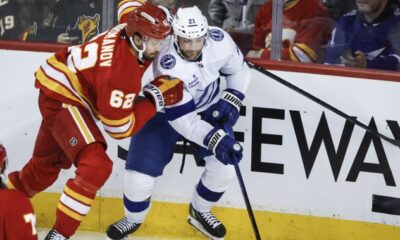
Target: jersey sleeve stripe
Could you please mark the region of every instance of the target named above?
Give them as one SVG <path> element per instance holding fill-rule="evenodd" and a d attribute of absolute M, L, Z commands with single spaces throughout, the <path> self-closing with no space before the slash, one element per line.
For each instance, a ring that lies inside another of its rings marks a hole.
<path fill-rule="evenodd" d="M 122 139 L 128 137 L 132 135 L 132 132 L 134 128 L 134 124 L 131 124 L 130 128 L 129 129 L 129 130 L 124 133 L 114 133 L 108 132 L 109 135 L 115 139 Z"/>
<path fill-rule="evenodd" d="M 100 120 L 105 124 L 111 126 L 120 126 L 126 124 L 128 122 L 130 122 L 133 115 L 133 113 L 131 113 L 131 114 L 121 119 L 115 120 L 109 119 L 101 115 L 100 116 Z"/>
<path fill-rule="evenodd" d="M 17 189 L 15 187 L 9 179 L 7 177 L 6 184 L 7 188 L 10 189 Z"/>
<path fill-rule="evenodd" d="M 74 120 L 87 144 L 89 144 L 95 142 L 95 139 L 92 134 L 85 121 L 80 113 L 78 108 L 74 106 L 70 105 L 66 107 L 69 111 Z"/>
<path fill-rule="evenodd" d="M 108 125 L 103 122 L 104 129 L 108 132 L 111 133 L 122 133 L 128 131 L 132 125 L 134 125 L 133 117 L 133 113 L 128 116 L 129 118 L 128 122 L 124 123 L 126 124 L 118 125 Z"/>
<path fill-rule="evenodd" d="M 293 47 L 289 47 L 291 48 L 288 48 L 289 52 L 289 56 L 291 60 L 296 62 L 300 62 L 300 61 L 295 53 L 294 54 Z"/>
<path fill-rule="evenodd" d="M 93 104 L 89 101 L 87 99 L 82 92 L 82 87 L 79 82 L 77 75 L 70 70 L 66 65 L 60 62 L 54 57 L 49 59 L 48 68 L 48 72 L 54 75 L 54 78 L 66 84 L 67 84 L 68 88 L 80 98 L 82 105 L 88 109 L 92 110 L 96 117 L 100 118 L 103 123 L 105 130 L 113 134 L 118 133 L 124 133 L 130 129 L 134 129 L 131 127 L 135 124 L 135 119 L 132 113 L 124 118 L 115 120 L 109 119 L 99 115 L 97 109 L 94 109 Z M 88 133 L 84 132 L 83 131 L 83 135 L 88 138 L 88 142 L 92 138 L 86 134 Z"/>
<path fill-rule="evenodd" d="M 35 75 L 40 84 L 45 87 L 52 91 L 61 95 L 67 98 L 79 103 L 83 105 L 81 100 L 69 89 L 60 82 L 55 80 L 49 76 L 48 77 L 41 66 Z"/>
<path fill-rule="evenodd" d="M 82 87 L 78 78 L 76 74 L 67 66 L 63 63 L 58 61 L 54 55 L 53 57 L 49 58 L 48 61 L 49 66 L 53 67 L 55 69 L 63 74 L 66 80 L 70 83 L 68 86 L 74 93 L 75 91 L 84 104 L 81 104 L 89 110 L 91 110 L 94 115 L 98 118 L 98 111 L 94 106 L 93 104 L 83 93 Z M 68 60 L 69 64 L 73 65 L 69 58 Z M 71 68 L 76 68 L 73 66 L 71 66 Z"/>
<path fill-rule="evenodd" d="M 77 91 L 72 87 L 72 83 L 75 79 L 67 73 L 69 72 L 69 71 L 65 64 L 62 63 L 57 60 L 55 56 L 51 56 L 42 66 L 43 70 L 45 71 L 47 75 L 51 77 L 55 80 L 60 82 L 67 87 L 75 94 L 79 97 L 78 91 Z"/>
<path fill-rule="evenodd" d="M 285 3 L 284 10 L 286 11 L 291 8 L 295 6 L 299 1 L 300 0 L 295 0 L 291 2 L 290 2 L 286 4 Z"/>
<path fill-rule="evenodd" d="M 305 55 L 307 55 L 309 59 L 313 62 L 315 62 L 317 59 L 317 55 L 315 51 L 310 47 L 307 45 L 303 43 L 297 43 L 296 42 L 295 47 L 302 51 Z"/>
<path fill-rule="evenodd" d="M 129 123 L 128 121 L 128 123 L 121 126 L 115 127 L 117 126 L 112 126 L 104 125 L 104 128 L 107 132 L 112 133 L 122 133 L 128 131 L 130 127 L 132 124 L 131 120 Z"/>

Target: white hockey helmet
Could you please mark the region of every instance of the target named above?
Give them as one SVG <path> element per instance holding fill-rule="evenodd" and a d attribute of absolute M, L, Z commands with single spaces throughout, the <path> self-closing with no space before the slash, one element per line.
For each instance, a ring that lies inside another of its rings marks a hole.
<path fill-rule="evenodd" d="M 185 8 L 179 8 L 173 20 L 172 24 L 174 35 L 189 39 L 202 37 L 207 34 L 208 30 L 208 24 L 207 19 L 201 12 L 197 6 Z"/>

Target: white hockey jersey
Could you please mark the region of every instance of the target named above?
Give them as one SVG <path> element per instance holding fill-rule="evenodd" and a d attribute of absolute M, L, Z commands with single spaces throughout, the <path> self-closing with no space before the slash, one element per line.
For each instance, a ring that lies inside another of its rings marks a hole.
<path fill-rule="evenodd" d="M 187 103 L 193 99 L 196 106 L 196 111 L 189 113 L 174 120 L 170 121 L 171 126 L 179 133 L 187 139 L 201 146 L 206 147 L 203 143 L 203 141 L 208 132 L 212 130 L 213 126 L 206 122 L 200 119 L 198 113 L 203 111 L 219 100 L 222 91 L 218 80 L 221 76 L 225 77 L 226 83 L 226 88 L 234 89 L 244 94 L 248 87 L 251 77 L 249 68 L 244 59 L 243 55 L 228 33 L 217 27 L 209 27 L 207 39 L 199 61 L 190 61 L 186 60 L 179 55 L 174 44 L 173 37 L 170 37 L 158 56 L 147 70 L 143 78 L 144 83 L 148 82 L 160 75 L 168 75 L 179 78 L 183 81 L 188 92 L 185 93 L 184 98 L 180 105 Z"/>

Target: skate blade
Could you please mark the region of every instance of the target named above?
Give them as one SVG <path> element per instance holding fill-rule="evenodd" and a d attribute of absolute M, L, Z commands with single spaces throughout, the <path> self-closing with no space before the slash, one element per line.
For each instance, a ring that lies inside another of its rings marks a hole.
<path fill-rule="evenodd" d="M 207 232 L 207 230 L 195 219 L 189 215 L 187 218 L 187 222 L 191 225 L 197 230 L 209 238 L 213 240 L 224 240 L 224 238 L 220 238 L 213 236 Z"/>
<path fill-rule="evenodd" d="M 114 240 L 108 237 L 104 240 Z M 124 240 L 128 239 L 128 236 L 122 239 L 120 240 Z"/>

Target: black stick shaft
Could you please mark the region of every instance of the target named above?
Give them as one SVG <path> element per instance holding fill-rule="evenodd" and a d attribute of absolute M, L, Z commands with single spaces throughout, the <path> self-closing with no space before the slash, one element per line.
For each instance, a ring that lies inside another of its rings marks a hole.
<path fill-rule="evenodd" d="M 364 129 L 368 132 L 383 139 L 384 140 L 396 146 L 400 147 L 400 140 L 388 137 L 372 129 L 363 123 L 352 117 L 343 112 L 329 104 L 314 96 L 300 88 L 294 85 L 265 69 L 252 63 L 247 61 L 249 67 L 254 69 L 289 88 L 306 97 L 328 109 L 333 112 L 337 114 L 354 124 Z"/>
<path fill-rule="evenodd" d="M 242 175 L 237 161 L 234 165 L 235 170 L 238 180 L 239 184 L 245 203 L 249 217 L 253 230 L 256 240 L 261 240 L 260 234 L 257 225 L 252 208 L 250 202 L 247 192 Z M 234 137 L 233 129 L 225 124 L 224 129 L 228 135 Z"/>
<path fill-rule="evenodd" d="M 260 234 L 258 229 L 256 221 L 254 215 L 247 192 L 245 187 L 244 182 L 238 163 L 235 163 L 234 166 L 238 180 L 242 193 L 245 203 L 247 210 L 251 223 L 256 239 L 257 240 L 261 240 Z"/>

